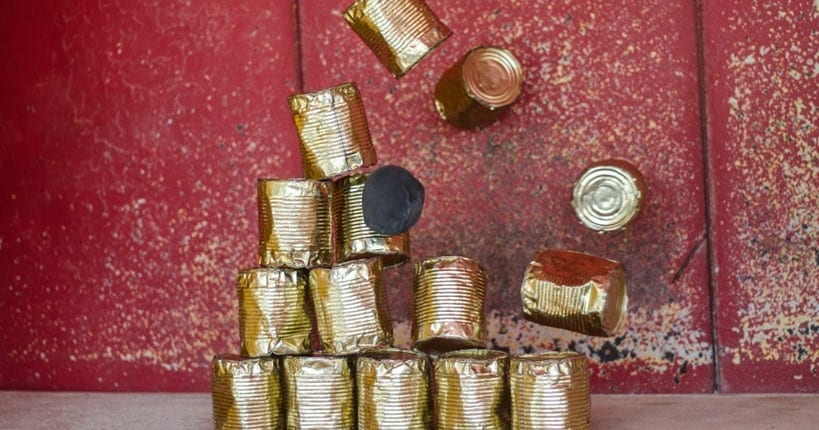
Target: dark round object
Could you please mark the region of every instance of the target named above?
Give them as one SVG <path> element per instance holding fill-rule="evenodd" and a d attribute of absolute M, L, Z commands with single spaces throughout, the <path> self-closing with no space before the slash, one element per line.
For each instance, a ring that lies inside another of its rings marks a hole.
<path fill-rule="evenodd" d="M 371 229 L 379 234 L 390 235 L 400 234 L 409 230 L 419 219 L 423 208 L 425 193 L 423 185 L 407 170 L 397 166 L 387 165 L 376 170 L 367 177 L 363 190 L 362 203 L 365 224 Z"/>

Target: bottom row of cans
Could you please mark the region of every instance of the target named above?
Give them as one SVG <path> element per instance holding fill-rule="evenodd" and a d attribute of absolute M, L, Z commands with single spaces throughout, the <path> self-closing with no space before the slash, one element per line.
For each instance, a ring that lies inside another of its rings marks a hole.
<path fill-rule="evenodd" d="M 431 429 L 590 429 L 589 371 L 586 357 L 573 352 L 550 352 L 509 357 L 503 351 L 475 349 L 450 352 L 433 359 L 421 352 L 396 349 L 369 350 L 355 357 L 303 356 L 248 358 L 232 355 L 218 355 L 213 358 L 212 373 L 213 411 L 216 429 Z"/>

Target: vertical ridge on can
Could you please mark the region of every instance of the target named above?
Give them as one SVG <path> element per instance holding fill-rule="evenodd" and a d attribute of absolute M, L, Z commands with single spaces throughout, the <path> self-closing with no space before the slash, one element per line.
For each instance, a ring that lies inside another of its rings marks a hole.
<path fill-rule="evenodd" d="M 565 329 L 592 336 L 614 336 L 624 324 L 628 301 L 626 272 L 622 265 L 615 261 L 578 252 L 550 249 L 540 250 L 534 261 L 530 263 L 525 273 L 521 288 L 523 314 L 525 319 L 544 325 Z"/>
<path fill-rule="evenodd" d="M 591 406 L 589 390 L 588 358 L 574 352 L 545 352 L 547 353 L 523 355 L 511 359 L 509 375 L 512 405 L 512 430 L 545 430 L 554 429 L 587 430 L 591 428 Z"/>
<path fill-rule="evenodd" d="M 423 0 L 357 0 L 344 11 L 345 20 L 395 78 L 400 78 L 410 70 L 452 34 L 451 30 L 444 25 Z"/>
<path fill-rule="evenodd" d="M 349 357 L 326 357 L 290 356 L 284 358 L 284 381 L 286 396 L 287 430 L 324 430 L 328 429 L 351 430 L 356 429 L 354 379 Z"/>
<path fill-rule="evenodd" d="M 333 255 L 333 242 L 331 204 L 331 184 L 309 179 L 257 179 L 257 192 L 259 235 L 259 259 L 262 266 L 297 268 L 308 268 L 331 265 Z"/>
<path fill-rule="evenodd" d="M 395 349 L 368 350 L 357 357 L 357 368 L 356 375 L 358 398 L 358 425 L 359 429 L 378 430 L 427 430 L 430 425 L 431 414 L 429 388 L 429 360 L 424 353 Z"/>
<path fill-rule="evenodd" d="M 311 271 L 309 277 L 309 289 L 316 312 L 317 328 L 323 352 L 332 355 L 340 355 L 353 354 L 366 349 L 392 345 L 393 338 L 392 328 L 385 287 L 382 278 L 382 266 L 379 258 L 365 259 L 340 264 L 330 268 L 318 268 Z"/>
<path fill-rule="evenodd" d="M 236 355 L 220 354 L 212 359 L 211 376 L 214 428 L 218 430 L 238 430 L 254 428 L 277 429 L 283 428 L 284 421 L 283 402 L 280 380 L 280 363 L 278 359 L 269 357 L 257 358 L 244 358 Z"/>
<path fill-rule="evenodd" d="M 508 428 L 509 395 L 507 378 L 508 364 L 508 355 L 501 351 L 471 349 L 451 352 L 441 355 L 434 363 L 434 376 L 436 413 L 438 428 L 442 430 L 452 429 L 465 430 L 475 429 L 488 430 Z"/>
<path fill-rule="evenodd" d="M 484 346 L 484 307 L 487 275 L 484 269 L 476 262 L 465 257 L 453 256 L 443 256 L 416 263 L 413 289 L 415 304 L 411 335 L 417 349 L 427 352 L 436 353 Z"/>
<path fill-rule="evenodd" d="M 333 196 L 333 213 L 336 236 L 336 260 L 340 262 L 376 257 L 380 257 L 385 268 L 396 267 L 406 263 L 410 257 L 410 237 L 409 232 L 393 235 L 385 235 L 375 232 L 365 224 L 362 200 L 365 183 L 368 175 L 363 173 L 349 176 L 341 179 L 334 183 Z"/>
<path fill-rule="evenodd" d="M 300 143 L 304 175 L 311 179 L 327 179 L 346 174 L 354 170 L 374 165 L 378 161 L 372 144 L 364 106 L 360 93 L 355 83 L 346 83 L 315 92 L 291 95 L 288 100 Z"/>
<path fill-rule="evenodd" d="M 236 288 L 239 304 L 239 313 L 241 348 L 242 355 L 254 357 L 271 355 L 308 354 L 311 349 L 311 335 L 312 329 L 311 312 L 307 304 L 307 273 L 298 270 L 274 268 L 254 268 L 240 271 L 237 277 Z"/>

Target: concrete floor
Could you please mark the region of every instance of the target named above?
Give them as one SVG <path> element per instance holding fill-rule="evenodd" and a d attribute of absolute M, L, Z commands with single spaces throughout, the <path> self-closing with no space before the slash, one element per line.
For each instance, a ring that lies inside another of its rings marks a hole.
<path fill-rule="evenodd" d="M 665 429 L 683 428 L 690 430 L 774 429 L 779 430 L 819 428 L 819 395 L 772 395 L 618 395 L 592 396 L 593 426 L 594 430 Z M 93 430 L 98 429 L 180 429 L 203 430 L 212 428 L 210 395 L 206 393 L 196 394 L 140 394 L 21 392 L 0 392 L 0 427 L 11 430 L 48 428 Z"/>

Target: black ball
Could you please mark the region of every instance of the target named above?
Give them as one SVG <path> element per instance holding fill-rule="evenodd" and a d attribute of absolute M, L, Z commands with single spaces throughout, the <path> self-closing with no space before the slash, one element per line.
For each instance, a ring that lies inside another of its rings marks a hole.
<path fill-rule="evenodd" d="M 407 170 L 397 166 L 387 165 L 376 170 L 367 177 L 363 190 L 362 203 L 365 224 L 371 229 L 379 234 L 390 235 L 400 234 L 409 230 L 419 219 L 423 208 L 425 193 L 423 185 Z"/>

